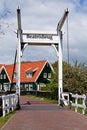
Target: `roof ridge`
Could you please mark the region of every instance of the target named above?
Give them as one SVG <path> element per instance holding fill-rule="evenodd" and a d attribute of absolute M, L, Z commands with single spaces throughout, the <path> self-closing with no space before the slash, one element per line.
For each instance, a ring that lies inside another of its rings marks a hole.
<path fill-rule="evenodd" d="M 48 60 L 41 60 L 37 61 L 21 61 L 22 65 L 24 63 L 33 63 L 42 62 L 46 62 Z M 15 65 L 13 64 L 15 63 L 11 64 L 13 63 L 9 64 L 0 64 L 0 65 L 5 66 Z"/>

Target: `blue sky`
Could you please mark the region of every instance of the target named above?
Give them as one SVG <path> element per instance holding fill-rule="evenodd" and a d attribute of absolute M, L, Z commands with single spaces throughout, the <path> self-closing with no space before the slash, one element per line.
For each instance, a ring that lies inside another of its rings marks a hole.
<path fill-rule="evenodd" d="M 78 60 L 78 62 L 86 63 L 87 65 L 87 54 L 86 56 L 87 50 L 87 4 L 87 0 L 13 0 L 15 1 L 9 0 L 0 0 L 0 45 L 1 43 L 0 50 L 0 63 L 7 64 L 13 63 L 14 59 L 15 52 L 17 45 L 17 38 L 15 33 L 14 32 L 17 28 L 17 17 L 16 10 L 18 6 L 19 5 L 21 9 L 22 21 L 22 29 L 27 30 L 40 30 L 55 31 L 58 23 L 63 14 L 65 9 L 68 8 L 69 10 L 69 41 L 70 63 L 71 63 L 76 60 Z M 21 60 L 28 61 L 41 60 L 45 59 L 51 62 L 53 62 L 57 60 L 57 58 L 54 49 L 51 47 L 36 47 L 28 46 L 24 51 L 23 56 Z M 63 60 L 67 61 L 67 36 L 66 21 L 62 29 L 64 35 L 63 36 Z"/>

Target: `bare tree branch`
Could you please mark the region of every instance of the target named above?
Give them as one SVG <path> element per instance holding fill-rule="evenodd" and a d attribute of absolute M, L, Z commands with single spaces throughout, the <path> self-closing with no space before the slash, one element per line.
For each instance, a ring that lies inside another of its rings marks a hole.
<path fill-rule="evenodd" d="M 11 11 L 7 9 L 6 12 L 0 15 L 0 35 L 5 35 L 4 27 L 5 28 L 7 28 L 11 25 L 9 23 L 1 21 L 2 19 L 8 16 L 11 12 Z"/>

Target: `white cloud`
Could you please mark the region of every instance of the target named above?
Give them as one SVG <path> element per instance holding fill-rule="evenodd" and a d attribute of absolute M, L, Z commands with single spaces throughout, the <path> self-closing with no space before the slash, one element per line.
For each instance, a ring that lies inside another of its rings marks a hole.
<path fill-rule="evenodd" d="M 81 4 L 79 0 L 53 0 L 36 0 L 15 0 L 14 2 L 11 0 L 5 1 L 7 0 L 1 0 L 0 3 L 0 16 L 1 16 L 3 12 L 4 14 L 3 9 L 5 12 L 5 8 L 10 10 L 11 13 L 6 17 L 7 18 L 2 19 L 3 22 L 9 23 L 9 28 L 5 28 L 4 31 L 7 34 L 1 38 L 2 37 L 0 34 L 0 44 L 1 42 L 0 51 L 0 62 L 6 63 L 10 63 L 13 62 L 14 55 L 16 48 L 17 44 L 17 40 L 16 35 L 13 31 L 16 29 L 17 29 L 17 17 L 16 10 L 18 6 L 19 5 L 20 5 L 22 18 L 22 27 L 23 29 L 42 30 L 56 30 L 57 24 L 63 14 L 65 9 L 68 8 L 69 8 L 69 36 L 70 56 L 70 61 L 72 61 L 74 59 L 79 59 L 79 61 L 83 62 L 87 59 L 86 55 L 87 43 L 86 45 L 87 39 L 86 41 L 87 35 L 87 28 L 86 30 L 87 22 L 87 11 L 86 7 L 87 3 L 86 0 Z M 52 62 L 52 61 L 56 60 L 55 52 L 54 51 L 52 47 L 29 47 L 25 49 L 24 54 L 22 59 L 25 60 L 36 60 L 47 59 L 47 60 Z M 66 23 L 65 23 L 63 28 L 63 32 L 65 32 L 63 42 L 64 44 L 63 51 L 64 49 L 63 56 L 64 54 L 63 59 L 66 60 L 67 58 L 67 51 L 66 32 Z M 1 22 L 1 18 L 0 21 Z M 3 59 L 2 57 L 3 55 Z"/>

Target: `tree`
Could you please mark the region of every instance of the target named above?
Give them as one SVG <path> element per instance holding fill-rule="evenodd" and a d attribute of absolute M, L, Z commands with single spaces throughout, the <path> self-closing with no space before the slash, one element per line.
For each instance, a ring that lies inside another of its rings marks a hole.
<path fill-rule="evenodd" d="M 63 91 L 66 92 L 78 93 L 81 94 L 86 93 L 87 89 L 87 68 L 84 63 L 80 63 L 76 60 L 73 65 L 68 64 L 67 62 L 63 62 Z M 46 86 L 50 89 L 47 90 L 52 91 L 52 97 L 50 98 L 57 99 L 58 99 L 58 63 L 56 62 L 52 64 L 53 68 L 54 68 L 55 74 L 52 75 L 51 83 L 48 85 Z"/>

